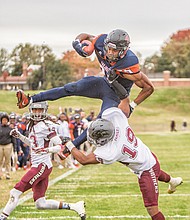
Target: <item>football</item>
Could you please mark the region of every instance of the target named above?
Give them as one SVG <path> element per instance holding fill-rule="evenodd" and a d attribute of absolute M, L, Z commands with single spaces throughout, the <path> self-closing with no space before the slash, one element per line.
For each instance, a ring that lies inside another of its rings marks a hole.
<path fill-rule="evenodd" d="M 88 40 L 84 40 L 80 43 L 82 44 L 85 43 L 89 45 L 87 46 L 85 46 L 82 48 L 83 50 L 84 51 L 88 54 L 89 57 L 93 52 L 94 50 L 94 46 L 92 42 Z"/>

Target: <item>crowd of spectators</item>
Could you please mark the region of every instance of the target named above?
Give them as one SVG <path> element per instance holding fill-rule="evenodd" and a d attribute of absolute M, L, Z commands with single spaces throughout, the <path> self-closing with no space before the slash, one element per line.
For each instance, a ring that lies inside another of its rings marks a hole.
<path fill-rule="evenodd" d="M 8 114 L 4 112 L 0 112 L 0 181 L 4 176 L 7 180 L 11 178 L 10 171 L 14 172 L 20 169 L 28 170 L 30 167 L 30 148 L 20 140 L 13 137 L 10 134 L 11 129 L 16 128 L 20 131 L 19 132 L 25 136 L 29 136 L 28 135 L 27 125 L 30 120 L 30 113 L 25 113 L 22 115 L 15 113 Z M 95 112 L 92 110 L 86 117 L 86 113 L 81 109 L 77 109 L 72 112 L 72 108 L 62 110 L 62 108 L 59 108 L 59 115 L 54 114 L 48 115 L 48 119 L 49 119 L 55 123 L 56 130 L 60 137 L 64 138 L 68 138 L 72 140 L 79 136 L 84 130 L 88 125 L 89 122 L 96 119 Z M 52 159 L 58 167 L 59 169 L 68 168 L 75 168 L 78 166 L 78 162 L 70 155 L 63 163 L 57 154 L 52 154 Z M 92 146 L 87 142 L 78 147 L 82 151 L 88 153 L 92 150 Z"/>

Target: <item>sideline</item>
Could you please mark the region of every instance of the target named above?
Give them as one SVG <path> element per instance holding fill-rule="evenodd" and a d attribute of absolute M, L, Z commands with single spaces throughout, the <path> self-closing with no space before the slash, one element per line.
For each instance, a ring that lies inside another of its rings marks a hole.
<path fill-rule="evenodd" d="M 48 187 L 52 186 L 53 185 L 59 181 L 67 177 L 81 168 L 82 166 L 79 167 L 75 169 L 72 169 L 68 171 L 60 176 L 56 177 L 56 178 L 49 181 Z M 22 204 L 26 201 L 32 198 L 33 197 L 33 193 L 32 191 L 27 193 L 25 194 L 27 195 L 25 195 L 19 199 L 19 202 L 17 206 Z M 0 209 L 0 213 L 3 211 L 4 207 Z"/>

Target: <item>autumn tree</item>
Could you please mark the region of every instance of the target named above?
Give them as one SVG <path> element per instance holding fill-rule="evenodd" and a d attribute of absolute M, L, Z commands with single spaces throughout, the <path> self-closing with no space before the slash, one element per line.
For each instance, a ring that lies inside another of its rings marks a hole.
<path fill-rule="evenodd" d="M 61 60 L 62 63 L 67 63 L 71 66 L 72 72 L 72 74 L 75 79 L 79 79 L 83 77 L 84 75 L 85 69 L 92 68 L 99 69 L 99 64 L 96 58 L 95 59 L 91 59 L 91 57 L 87 57 L 85 58 L 80 56 L 75 52 L 77 51 L 72 50 L 71 51 L 67 51 L 63 53 L 63 58 Z"/>
<path fill-rule="evenodd" d="M 6 49 L 2 48 L 1 50 L 0 48 L 0 76 L 2 74 L 3 70 L 4 70 L 8 68 L 8 64 L 9 56 L 8 51 Z"/>
<path fill-rule="evenodd" d="M 28 82 L 29 85 L 31 89 L 35 90 L 38 89 L 48 89 L 56 87 L 62 86 L 67 83 L 72 81 L 73 79 L 73 77 L 70 65 L 67 63 L 61 63 L 61 61 L 57 59 L 53 56 L 46 56 L 41 66 L 41 68 L 33 72 L 33 74 L 29 77 Z"/>
<path fill-rule="evenodd" d="M 55 59 L 55 56 L 50 48 L 46 45 L 31 45 L 30 43 L 22 44 L 23 43 L 20 44 L 14 48 L 10 56 L 11 66 L 10 65 L 11 71 L 11 75 L 21 75 L 22 73 L 22 67 L 23 63 L 27 63 L 28 65 L 32 64 L 39 65 L 43 65 L 41 64 L 45 62 L 51 57 Z"/>
<path fill-rule="evenodd" d="M 14 48 L 10 56 L 11 64 L 11 75 L 16 76 L 21 75 L 22 73 L 22 65 L 23 63 L 27 63 L 28 65 L 33 64 L 35 63 L 37 56 L 36 52 L 34 48 L 35 47 L 28 43 L 24 44 L 20 44 Z"/>
<path fill-rule="evenodd" d="M 190 29 L 186 29 L 188 30 L 181 30 L 171 36 L 168 41 L 165 42 L 161 49 L 160 55 L 154 55 L 151 57 L 146 59 L 145 61 L 145 65 L 148 63 L 153 63 L 155 68 L 155 71 L 158 72 L 166 70 L 170 70 L 173 76 L 178 77 L 190 77 Z"/>
<path fill-rule="evenodd" d="M 34 90 L 39 89 L 50 89 L 55 87 L 64 86 L 64 84 L 65 84 L 72 81 L 73 77 L 72 79 L 71 69 L 69 65 L 67 64 L 63 64 L 59 61 L 61 60 L 51 60 L 47 65 L 46 63 L 45 70 L 42 68 L 41 68 L 38 70 L 34 71 L 32 75 L 29 77 L 28 82 L 30 89 Z M 45 79 L 43 82 L 43 77 L 45 77 Z M 45 74 L 44 72 L 42 71 L 45 71 Z"/>

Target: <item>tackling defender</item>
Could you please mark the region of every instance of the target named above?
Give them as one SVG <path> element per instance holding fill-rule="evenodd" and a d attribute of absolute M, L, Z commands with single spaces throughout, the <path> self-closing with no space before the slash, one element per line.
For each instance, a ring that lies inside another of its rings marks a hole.
<path fill-rule="evenodd" d="M 162 170 L 160 169 L 160 165 L 158 161 L 156 156 L 150 150 L 139 138 L 137 138 L 128 123 L 128 120 L 120 109 L 113 107 L 104 111 L 101 119 L 97 119 L 90 124 L 87 131 L 88 136 L 88 140 L 96 145 L 96 150 L 88 155 L 86 155 L 79 151 L 70 140 L 66 145 L 66 146 L 71 153 L 80 163 L 84 165 L 91 164 L 96 164 L 100 163 L 105 164 L 111 164 L 115 162 L 119 162 L 130 168 L 132 172 L 137 175 L 138 179 L 139 186 L 143 197 L 144 204 L 152 220 L 164 220 L 165 218 L 161 212 L 158 207 L 158 200 L 159 192 L 158 181 L 169 183 L 168 194 L 175 192 L 177 186 L 179 186 L 182 182 L 182 178 L 178 177 L 174 178 Z"/>
<path fill-rule="evenodd" d="M 4 209 L 0 216 L 0 220 L 5 220 L 17 206 L 20 197 L 23 193 L 32 188 L 33 194 L 33 198 L 37 209 L 64 209 L 73 210 L 77 212 L 81 218 L 81 220 L 85 220 L 86 218 L 84 203 L 84 201 L 80 201 L 76 203 L 70 203 L 62 202 L 54 200 L 46 200 L 45 195 L 48 185 L 49 176 L 52 171 L 52 164 L 51 160 L 50 153 L 56 153 L 60 151 L 62 142 L 59 136 L 57 135 L 55 125 L 52 121 L 46 120 L 47 116 L 47 111 L 48 107 L 47 102 L 41 102 L 37 103 L 34 103 L 29 106 L 30 116 L 31 120 L 30 120 L 28 128 L 29 132 L 29 137 L 23 136 L 18 130 L 14 129 L 11 131 L 11 135 L 18 138 L 29 146 L 31 150 L 31 168 L 14 187 L 10 192 L 10 198 Z"/>

